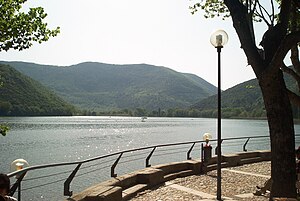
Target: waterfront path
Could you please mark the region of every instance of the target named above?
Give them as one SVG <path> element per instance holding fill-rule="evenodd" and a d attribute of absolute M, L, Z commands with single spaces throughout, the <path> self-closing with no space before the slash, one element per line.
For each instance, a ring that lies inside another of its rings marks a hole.
<path fill-rule="evenodd" d="M 191 200 L 200 201 L 205 201 L 216 200 L 217 175 L 216 171 L 211 171 L 204 175 L 194 175 L 182 178 L 178 178 L 165 183 L 165 185 L 139 193 L 139 194 L 130 200 L 134 201 L 187 201 Z M 268 193 L 264 196 L 254 196 L 253 194 L 256 190 L 256 186 L 263 186 L 264 182 L 270 178 L 271 170 L 271 162 L 261 162 L 235 167 L 222 169 L 222 197 L 224 200 L 251 201 L 268 201 Z"/>

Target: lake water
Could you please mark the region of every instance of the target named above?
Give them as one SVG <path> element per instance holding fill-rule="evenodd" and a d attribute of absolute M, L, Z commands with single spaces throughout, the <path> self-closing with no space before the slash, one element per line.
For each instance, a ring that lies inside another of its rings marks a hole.
<path fill-rule="evenodd" d="M 0 123 L 5 123 L 9 125 L 10 131 L 6 137 L 0 137 L 0 149 L 1 155 L 0 162 L 0 172 L 8 173 L 10 170 L 10 163 L 17 158 L 21 158 L 25 159 L 32 165 L 36 165 L 61 162 L 76 161 L 115 152 L 122 150 L 159 144 L 190 141 L 202 140 L 202 135 L 207 132 L 211 133 L 214 139 L 216 136 L 216 119 L 190 118 L 148 118 L 145 122 L 141 122 L 141 118 L 129 117 L 11 117 L 9 118 L 0 118 Z M 24 181 L 22 195 L 23 200 L 63 200 L 63 180 L 71 173 L 65 171 L 74 169 L 75 165 L 69 167 L 51 169 L 29 173 L 26 177 L 27 181 Z M 109 178 L 110 174 L 109 170 L 115 159 L 113 158 L 108 161 L 95 162 L 82 167 L 77 176 L 71 184 L 71 189 L 75 192 L 81 191 L 88 186 Z M 267 122 L 262 120 L 222 120 L 222 138 L 235 137 L 268 135 L 268 129 Z M 121 160 L 116 170 L 119 175 L 145 166 L 145 158 L 149 154 L 149 150 L 140 153 L 132 163 Z M 155 154 L 151 160 L 151 165 L 172 161 L 185 160 L 186 152 L 190 145 L 175 149 L 182 150 L 182 154 Z M 242 151 L 241 143 L 228 143 L 228 147 L 224 142 L 223 152 Z M 263 142 L 249 142 L 248 150 L 258 148 L 257 144 L 260 143 L 259 148 L 268 148 L 268 139 Z M 46 179 L 49 184 L 42 186 L 45 182 L 45 179 L 29 180 L 33 178 L 49 174 L 57 174 L 55 177 Z M 199 159 L 199 147 L 194 149 L 192 156 Z M 300 133 L 300 126 L 295 124 L 295 129 L 296 133 Z"/>

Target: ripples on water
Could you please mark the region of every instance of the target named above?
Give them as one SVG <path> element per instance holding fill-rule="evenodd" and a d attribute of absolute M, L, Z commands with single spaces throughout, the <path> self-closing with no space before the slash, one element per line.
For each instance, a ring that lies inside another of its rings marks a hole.
<path fill-rule="evenodd" d="M 7 123 L 11 129 L 6 137 L 1 137 L 0 144 L 1 159 L 0 172 L 9 172 L 10 163 L 17 158 L 24 158 L 32 165 L 38 165 L 40 164 L 81 160 L 122 150 L 159 144 L 189 141 L 201 140 L 204 133 L 209 132 L 215 139 L 216 125 L 216 119 L 186 118 L 148 118 L 145 122 L 141 122 L 141 118 L 129 117 L 12 117 L 10 118 L 0 118 L 0 123 Z M 222 120 L 222 138 L 231 137 L 251 136 L 268 135 L 267 121 L 245 120 Z M 104 163 L 99 161 L 88 165 L 100 170 L 97 174 L 83 174 L 85 169 L 81 170 L 82 175 L 72 183 L 72 188 L 80 191 L 85 187 L 97 182 L 101 179 L 109 178 L 109 167 L 101 169 Z M 162 152 L 156 151 L 151 160 L 153 164 L 173 160 L 184 160 L 190 145 L 178 149 L 182 154 L 169 155 L 165 156 Z M 149 149 L 137 156 L 141 160 L 129 164 L 121 162 L 127 160 L 122 158 L 116 170 L 120 173 L 144 167 L 144 160 L 149 153 Z M 57 185 L 51 187 L 47 186 L 36 191 L 32 197 L 32 191 L 28 190 L 31 194 L 28 198 L 24 191 L 25 200 L 57 200 L 61 199 L 62 192 L 62 183 L 58 190 L 60 197 L 49 199 L 47 192 L 51 189 L 55 189 Z M 224 152 L 236 149 L 235 151 L 241 151 L 240 142 L 232 142 L 228 144 L 229 149 L 223 148 Z M 67 167 L 54 170 L 59 172 L 74 168 L 75 167 Z M 44 173 L 38 171 L 28 176 L 30 178 Z M 194 157 L 199 157 L 199 146 L 193 153 Z M 299 126 L 295 126 L 296 132 L 299 130 Z M 268 142 L 264 142 L 264 146 L 268 147 Z M 116 157 L 110 159 L 112 164 Z M 28 186 L 32 187 L 32 183 L 28 182 Z M 57 181 L 62 177 L 56 177 Z M 252 145 L 252 149 L 257 148 Z"/>

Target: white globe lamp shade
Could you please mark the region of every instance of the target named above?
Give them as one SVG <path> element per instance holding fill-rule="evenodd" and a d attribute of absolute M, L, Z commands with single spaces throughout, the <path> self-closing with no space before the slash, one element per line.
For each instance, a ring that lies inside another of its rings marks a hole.
<path fill-rule="evenodd" d="M 218 30 L 214 32 L 213 32 L 211 36 L 210 41 L 213 46 L 217 48 L 220 47 L 222 47 L 226 45 L 228 41 L 228 37 L 227 33 L 223 30 Z"/>
<path fill-rule="evenodd" d="M 212 139 L 212 135 L 209 133 L 204 133 L 203 136 L 203 140 L 207 142 Z"/>
<path fill-rule="evenodd" d="M 29 164 L 26 160 L 22 159 L 18 159 L 14 160 L 11 164 L 11 169 L 10 167 L 11 172 L 18 171 L 23 169 L 30 166 L 29 165 Z M 16 179 L 17 178 L 21 175 L 16 175 Z"/>

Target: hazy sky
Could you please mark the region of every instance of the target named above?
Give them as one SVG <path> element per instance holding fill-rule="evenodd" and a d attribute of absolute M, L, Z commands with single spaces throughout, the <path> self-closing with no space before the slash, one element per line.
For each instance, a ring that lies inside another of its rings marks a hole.
<path fill-rule="evenodd" d="M 219 29 L 223 29 L 229 34 L 229 42 L 222 51 L 222 89 L 226 89 L 254 77 L 251 67 L 247 66 L 247 62 L 232 24 L 231 19 L 224 21 L 220 19 L 208 20 L 199 13 L 191 16 L 189 7 L 194 1 L 186 0 L 71 0 L 30 0 L 26 3 L 26 7 L 43 6 L 48 14 L 47 21 L 50 27 L 61 26 L 61 32 L 58 37 L 52 38 L 47 42 L 42 44 L 36 44 L 30 49 L 20 52 L 12 50 L 0 53 L 0 60 L 36 62 L 34 63 L 57 65 L 70 65 L 87 61 L 91 61 L 115 64 L 131 64 L 144 63 L 168 67 L 177 71 L 195 74 L 216 85 L 217 81 L 217 51 L 209 42 L 210 36 L 213 31 Z"/>

